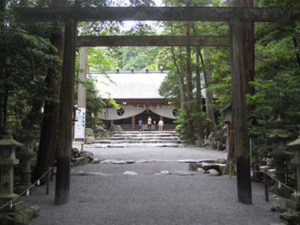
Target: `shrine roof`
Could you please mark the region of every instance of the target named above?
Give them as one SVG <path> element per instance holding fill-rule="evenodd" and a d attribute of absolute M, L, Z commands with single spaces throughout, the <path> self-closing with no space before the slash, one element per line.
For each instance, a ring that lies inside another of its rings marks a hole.
<path fill-rule="evenodd" d="M 99 95 L 104 99 L 109 97 L 116 99 L 163 99 L 163 97 L 159 95 L 159 88 L 162 82 L 167 74 L 166 72 L 154 71 L 156 72 L 150 71 L 147 73 L 143 71 L 130 72 L 126 72 L 120 71 L 119 73 L 113 72 L 106 72 L 106 75 L 99 73 L 89 73 L 89 77 L 90 76 L 95 79 L 95 84 L 96 88 L 99 92 Z M 113 83 L 108 80 L 110 79 Z"/>

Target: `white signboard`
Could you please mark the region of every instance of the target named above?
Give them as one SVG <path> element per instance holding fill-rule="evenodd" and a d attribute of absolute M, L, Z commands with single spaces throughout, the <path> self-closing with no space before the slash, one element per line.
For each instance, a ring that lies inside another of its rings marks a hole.
<path fill-rule="evenodd" d="M 77 139 L 84 139 L 85 137 L 85 127 L 86 113 L 86 109 L 84 108 L 78 108 L 76 111 L 76 120 L 74 128 L 74 138 Z"/>

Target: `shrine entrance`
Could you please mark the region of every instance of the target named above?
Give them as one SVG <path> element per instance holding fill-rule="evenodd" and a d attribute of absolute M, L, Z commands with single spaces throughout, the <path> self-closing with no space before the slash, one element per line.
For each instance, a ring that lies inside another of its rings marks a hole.
<path fill-rule="evenodd" d="M 237 186 L 238 200 L 243 203 L 252 204 L 252 197 L 250 173 L 250 160 L 249 141 L 247 129 L 247 109 L 245 97 L 245 82 L 244 59 L 242 41 L 241 22 L 287 22 L 300 19 L 300 12 L 282 8 L 235 8 L 227 7 L 223 8 L 205 7 L 115 7 L 81 8 L 70 8 L 66 7 L 66 1 L 58 0 L 55 8 L 19 8 L 15 9 L 17 19 L 21 22 L 65 22 L 65 40 L 63 66 L 61 86 L 59 130 L 56 187 L 56 193 L 55 200 L 56 204 L 63 204 L 69 201 L 70 179 L 70 162 L 72 142 L 72 121 L 74 88 L 75 54 L 75 48 L 83 46 L 218 46 L 231 47 L 232 104 L 233 114 L 233 122 L 232 131 L 234 135 L 234 148 L 236 152 Z M 91 36 L 77 36 L 77 21 L 114 21 L 133 20 L 182 21 L 227 21 L 231 31 L 230 35 L 225 37 L 195 36 L 106 36 L 99 37 Z"/>

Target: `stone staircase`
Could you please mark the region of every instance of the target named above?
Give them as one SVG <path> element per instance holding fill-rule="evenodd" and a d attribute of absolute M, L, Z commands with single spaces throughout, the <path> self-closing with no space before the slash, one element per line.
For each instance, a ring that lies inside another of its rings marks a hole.
<path fill-rule="evenodd" d="M 95 143 L 89 145 L 90 147 L 105 148 L 115 148 L 138 147 L 181 147 L 182 145 L 178 135 L 173 131 L 122 131 L 113 135 L 108 139 L 95 140 Z"/>

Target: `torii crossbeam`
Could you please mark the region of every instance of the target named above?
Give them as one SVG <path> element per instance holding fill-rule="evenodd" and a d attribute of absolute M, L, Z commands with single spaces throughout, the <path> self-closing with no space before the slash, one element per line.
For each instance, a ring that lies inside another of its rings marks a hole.
<path fill-rule="evenodd" d="M 285 8 L 237 8 L 226 7 L 222 8 L 206 7 L 109 7 L 87 8 L 19 8 L 15 9 L 16 17 L 20 22 L 48 22 L 52 21 L 65 22 L 65 41 L 63 67 L 63 73 L 61 89 L 60 106 L 60 118 L 58 148 L 58 157 L 56 187 L 56 204 L 62 204 L 68 201 L 69 197 L 70 175 L 70 155 L 72 144 L 72 113 L 74 85 L 75 51 L 75 46 L 95 46 L 134 45 L 134 38 L 138 39 L 139 46 L 146 46 L 151 44 L 153 46 L 172 45 L 186 45 L 209 46 L 218 45 L 227 46 L 231 45 L 232 97 L 233 107 L 233 117 L 234 147 L 237 157 L 237 171 L 238 201 L 249 204 L 252 203 L 251 183 L 250 174 L 250 162 L 249 139 L 247 129 L 247 109 L 245 97 L 245 78 L 241 27 L 240 22 L 287 22 L 295 20 L 300 20 L 300 10 L 297 11 Z M 157 37 L 133 37 L 132 39 L 128 37 L 77 37 L 76 33 L 77 21 L 106 21 L 109 20 L 148 20 L 171 21 L 227 21 L 231 27 L 231 36 L 228 38 L 213 37 L 215 38 L 189 37 L 180 38 L 176 37 L 166 37 L 162 43 Z M 149 44 L 143 44 L 143 40 Z"/>

